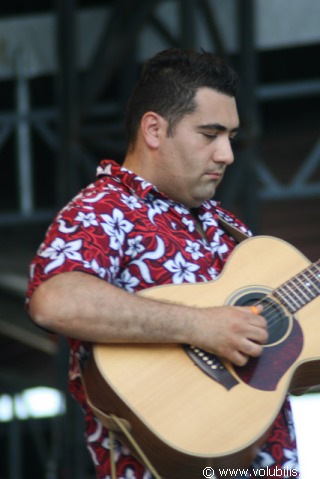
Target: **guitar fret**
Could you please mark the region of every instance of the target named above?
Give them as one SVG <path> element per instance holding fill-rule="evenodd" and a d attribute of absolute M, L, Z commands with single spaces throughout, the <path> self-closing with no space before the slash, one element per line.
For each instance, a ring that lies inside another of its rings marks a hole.
<path fill-rule="evenodd" d="M 274 296 L 278 299 L 280 303 L 284 304 L 286 306 L 290 313 L 293 313 L 297 311 L 297 309 L 295 301 L 293 301 L 291 296 L 287 294 L 285 290 L 285 286 L 283 286 L 274 291 Z"/>
<path fill-rule="evenodd" d="M 299 285 L 299 292 L 301 292 L 304 298 L 305 302 L 305 304 L 307 304 L 309 300 L 309 295 L 307 294 L 311 292 L 308 288 L 307 290 L 305 289 L 309 287 L 307 285 L 308 283 L 311 287 L 311 283 L 310 282 L 306 283 L 307 282 L 303 281 L 302 277 L 300 275 L 296 278 Z M 313 297 L 317 296 L 314 293 Z M 312 294 L 313 292 L 311 290 Z"/>
<path fill-rule="evenodd" d="M 294 301 L 298 307 L 296 308 L 298 309 L 306 304 L 305 303 L 305 302 L 301 296 L 299 296 L 299 291 L 297 290 L 297 286 L 294 280 L 291 280 L 287 282 L 286 287 L 291 295 Z"/>
<path fill-rule="evenodd" d="M 302 284 L 303 288 L 303 290 L 306 294 L 308 297 L 308 294 L 312 296 L 312 299 L 316 297 L 317 297 L 317 291 L 314 286 L 305 272 L 304 272 L 300 275 L 299 279 Z"/>
<path fill-rule="evenodd" d="M 320 259 L 317 262 L 311 265 L 303 271 L 293 278 L 286 282 L 274 291 L 274 295 L 281 303 L 285 305 L 290 312 L 294 313 L 320 294 Z"/>
<path fill-rule="evenodd" d="M 320 268 L 316 266 L 318 265 L 315 263 L 309 270 L 311 274 L 311 275 L 318 283 L 319 284 L 314 284 L 315 287 L 317 292 L 319 293 L 320 291 Z"/>

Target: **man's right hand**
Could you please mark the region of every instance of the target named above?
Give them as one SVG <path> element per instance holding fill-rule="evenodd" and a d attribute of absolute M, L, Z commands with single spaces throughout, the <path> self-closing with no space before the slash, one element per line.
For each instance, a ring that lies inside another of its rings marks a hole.
<path fill-rule="evenodd" d="M 268 340 L 267 322 L 262 315 L 262 307 L 258 305 L 257 310 L 258 314 L 254 313 L 250 307 L 238 307 L 222 306 L 211 308 L 200 308 L 193 323 L 192 344 L 226 359 L 238 366 L 244 366 L 250 357 L 257 357 L 263 352 L 263 345 Z"/>

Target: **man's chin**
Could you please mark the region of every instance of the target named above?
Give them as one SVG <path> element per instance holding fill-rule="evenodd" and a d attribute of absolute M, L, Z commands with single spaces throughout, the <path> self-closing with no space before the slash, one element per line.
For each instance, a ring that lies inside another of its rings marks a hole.
<path fill-rule="evenodd" d="M 206 201 L 212 200 L 215 195 L 216 191 L 216 189 L 215 189 L 210 193 L 209 193 L 206 195 L 202 195 L 194 198 L 193 201 L 194 204 L 190 207 L 195 208 L 199 207 Z"/>

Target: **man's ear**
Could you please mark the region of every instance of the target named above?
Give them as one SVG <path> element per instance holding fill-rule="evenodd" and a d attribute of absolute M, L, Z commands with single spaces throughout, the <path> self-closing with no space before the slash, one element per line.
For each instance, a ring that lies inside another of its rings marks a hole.
<path fill-rule="evenodd" d="M 141 120 L 141 132 L 147 145 L 151 148 L 155 149 L 158 148 L 162 137 L 166 134 L 166 128 L 167 128 L 165 119 L 158 114 L 154 112 L 150 111 L 151 112 L 146 112 L 143 116 Z"/>

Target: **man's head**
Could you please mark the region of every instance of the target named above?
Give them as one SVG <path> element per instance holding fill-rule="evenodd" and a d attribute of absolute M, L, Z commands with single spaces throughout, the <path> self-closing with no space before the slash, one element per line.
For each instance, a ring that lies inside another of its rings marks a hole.
<path fill-rule="evenodd" d="M 235 98 L 239 81 L 236 73 L 227 63 L 220 58 L 208 52 L 198 53 L 194 51 L 172 48 L 161 52 L 146 62 L 142 71 L 140 80 L 133 92 L 128 104 L 126 118 L 126 130 L 129 149 L 134 146 L 141 119 L 146 112 L 153 111 L 168 121 L 168 136 L 172 135 L 175 126 L 185 115 L 193 112 L 196 108 L 195 97 L 199 89 L 206 87 Z"/>

